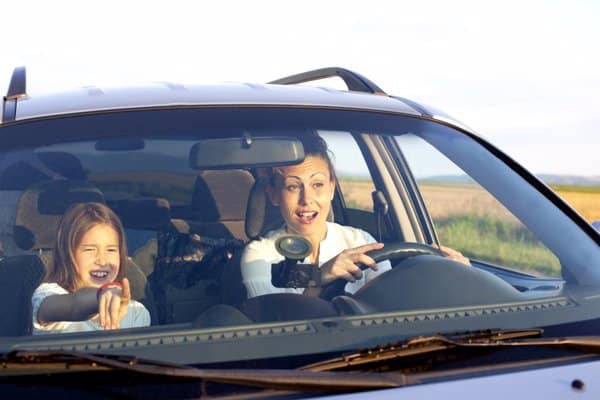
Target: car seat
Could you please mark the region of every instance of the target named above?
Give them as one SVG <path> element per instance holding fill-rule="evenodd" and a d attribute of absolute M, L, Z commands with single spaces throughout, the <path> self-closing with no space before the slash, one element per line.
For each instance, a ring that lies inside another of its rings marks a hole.
<path fill-rule="evenodd" d="M 22 335 L 29 334 L 31 330 L 31 296 L 36 287 L 40 284 L 51 261 L 56 232 L 62 214 L 74 203 L 92 201 L 104 203 L 103 194 L 93 185 L 85 181 L 67 180 L 55 180 L 35 183 L 20 196 L 17 206 L 14 230 L 14 238 L 17 245 L 29 254 L 24 254 L 7 257 L 0 261 L 0 335 Z M 147 286 L 146 278 L 139 268 L 129 259 L 127 269 L 127 277 L 131 284 L 132 298 L 142 302 L 149 310 L 151 317 L 155 315 L 153 297 Z"/>
<path fill-rule="evenodd" d="M 29 149 L 5 154 L 0 163 L 0 242 L 3 255 L 15 255 L 23 252 L 14 244 L 13 233 L 17 203 L 23 191 L 35 183 L 55 179 L 59 177 L 76 180 L 84 180 L 86 175 L 82 165 L 78 158 L 69 153 L 56 151 L 35 153 Z"/>
<path fill-rule="evenodd" d="M 226 170 L 202 171 L 196 179 L 189 214 L 186 219 L 179 218 L 171 220 L 171 228 L 159 234 L 158 249 L 158 257 L 156 269 L 149 277 L 157 302 L 160 323 L 177 323 L 193 321 L 201 312 L 219 303 L 221 299 L 221 291 L 220 284 L 223 271 L 230 258 L 241 249 L 246 237 L 244 230 L 247 198 L 254 181 L 253 177 L 247 170 Z"/>
<path fill-rule="evenodd" d="M 85 181 L 73 180 L 56 180 L 35 183 L 22 193 L 18 201 L 15 216 L 15 223 L 13 229 L 13 235 L 16 245 L 23 251 L 37 253 L 46 265 L 50 262 L 58 225 L 63 214 L 72 204 L 80 202 L 97 202 L 104 203 L 104 197 L 100 190 L 93 185 Z"/>
<path fill-rule="evenodd" d="M 196 179 L 191 204 L 191 217 L 194 223 L 193 229 L 196 233 L 213 237 L 234 237 L 243 240 L 247 240 L 244 228 L 245 224 L 247 200 L 254 182 L 254 177 L 248 171 L 240 169 L 232 170 L 214 170 L 202 171 Z"/>
<path fill-rule="evenodd" d="M 269 231 L 283 226 L 283 219 L 278 208 L 272 205 L 266 193 L 266 187 L 267 183 L 266 178 L 259 178 L 253 185 L 248 196 L 245 215 L 245 221 L 244 225 L 245 233 L 249 240 L 254 240 L 258 239 Z M 241 268 L 240 264 L 241 260 L 242 250 L 233 255 L 235 256 L 225 265 L 221 279 L 222 297 L 222 302 L 226 304 L 238 305 L 247 299 L 247 291 L 242 281 Z"/>
<path fill-rule="evenodd" d="M 116 198 L 109 194 L 105 194 L 107 197 L 107 203 L 120 218 L 123 224 L 127 240 L 128 251 L 134 261 L 140 268 L 147 278 L 153 272 L 156 261 L 157 251 L 157 240 L 159 232 L 166 229 L 172 229 L 173 225 L 171 219 L 170 205 L 169 201 L 163 198 L 145 197 L 126 197 Z"/>

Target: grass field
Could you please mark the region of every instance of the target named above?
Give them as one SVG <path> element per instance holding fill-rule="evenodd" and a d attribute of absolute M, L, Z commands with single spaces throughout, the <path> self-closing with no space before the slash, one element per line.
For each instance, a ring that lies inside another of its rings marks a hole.
<path fill-rule="evenodd" d="M 600 220 L 600 187 L 570 186 L 552 186 L 553 190 L 554 190 L 581 215 L 589 222 Z"/>
<path fill-rule="evenodd" d="M 499 217 L 507 212 L 497 207 L 489 207 L 497 203 L 489 196 L 482 195 L 483 192 L 470 185 L 451 184 L 437 185 L 422 185 L 423 196 L 431 198 L 428 202 L 429 211 L 434 218 L 441 217 L 458 212 L 466 208 L 479 214 L 485 211 L 499 214 Z M 583 186 L 551 185 L 552 189 L 564 200 L 589 222 L 600 220 L 600 186 L 591 187 Z M 362 179 L 341 179 L 340 183 L 348 206 L 364 209 L 372 209 L 371 193 L 373 188 L 372 183 Z"/>
<path fill-rule="evenodd" d="M 560 265 L 558 260 L 542 243 L 493 197 L 477 186 L 466 184 L 422 184 L 420 188 L 435 225 L 442 244 L 452 247 L 471 257 L 499 264 L 531 273 L 550 276 L 560 276 Z M 600 220 L 600 187 L 556 186 L 552 188 L 569 204 L 588 221 Z M 371 209 L 371 198 L 372 184 L 361 180 L 342 180 L 340 182 L 348 206 L 363 209 Z"/>

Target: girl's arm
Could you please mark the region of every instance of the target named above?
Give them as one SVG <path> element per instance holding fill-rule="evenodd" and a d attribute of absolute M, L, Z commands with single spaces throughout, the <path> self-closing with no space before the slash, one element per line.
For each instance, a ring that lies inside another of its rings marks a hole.
<path fill-rule="evenodd" d="M 40 322 L 77 321 L 87 320 L 96 314 L 100 314 L 100 325 L 107 329 L 114 329 L 119 327 L 119 324 L 126 314 L 131 296 L 129 283 L 126 278 L 122 281 L 123 289 L 112 287 L 104 289 L 99 293 L 97 288 L 83 288 L 74 293 L 58 295 L 51 295 L 45 298 L 40 305 L 38 312 L 37 318 Z"/>
<path fill-rule="evenodd" d="M 96 297 L 97 292 L 97 288 L 83 288 L 74 293 L 50 295 L 43 300 L 39 308 L 37 318 L 41 323 L 64 321 L 81 321 L 86 320 L 98 313 L 98 301 Z"/>

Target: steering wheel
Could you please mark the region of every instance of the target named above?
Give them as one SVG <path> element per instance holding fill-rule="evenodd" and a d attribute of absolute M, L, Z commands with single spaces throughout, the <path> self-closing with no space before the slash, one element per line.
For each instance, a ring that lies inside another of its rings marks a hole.
<path fill-rule="evenodd" d="M 365 253 L 377 263 L 384 260 L 396 261 L 419 255 L 431 255 L 443 257 L 446 256 L 441 250 L 428 244 L 409 242 L 390 242 L 385 244 L 384 248 Z M 349 281 L 339 278 L 323 286 L 319 297 L 326 300 L 330 300 L 336 296 L 344 294 L 344 288 Z M 363 264 L 357 264 L 362 271 L 370 267 Z M 392 268 L 395 266 L 392 262 Z"/>

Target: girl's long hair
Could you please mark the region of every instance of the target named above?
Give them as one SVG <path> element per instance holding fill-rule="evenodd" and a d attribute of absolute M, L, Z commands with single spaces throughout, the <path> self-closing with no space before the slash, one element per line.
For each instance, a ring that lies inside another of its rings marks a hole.
<path fill-rule="evenodd" d="M 106 224 L 112 226 L 118 234 L 119 240 L 119 270 L 116 280 L 121 281 L 125 275 L 127 254 L 124 230 L 121 222 L 117 215 L 108 207 L 101 203 L 90 202 L 74 204 L 66 211 L 61 220 L 58 227 L 52 262 L 46 275 L 45 281 L 57 283 L 70 292 L 77 290 L 81 281 L 77 272 L 75 260 L 75 251 L 85 234 L 97 224 Z"/>

